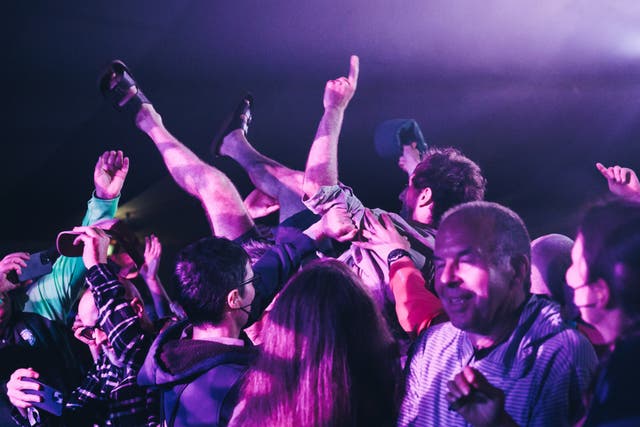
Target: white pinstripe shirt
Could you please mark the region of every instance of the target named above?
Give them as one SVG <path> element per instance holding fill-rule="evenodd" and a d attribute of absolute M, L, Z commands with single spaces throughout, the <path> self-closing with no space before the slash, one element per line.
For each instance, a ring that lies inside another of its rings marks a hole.
<path fill-rule="evenodd" d="M 570 425 L 584 414 L 582 396 L 589 384 L 598 361 L 592 346 L 582 334 L 568 327 L 562 322 L 558 306 L 533 295 L 526 304 L 515 329 L 507 341 L 499 345 L 481 360 L 475 360 L 473 347 L 465 332 L 456 328 L 449 322 L 426 329 L 415 344 L 414 354 L 407 368 L 406 394 L 402 406 L 398 426 L 467 426 L 465 419 L 454 411 L 449 411 L 445 396 L 448 390 L 447 383 L 468 364 L 483 373 L 492 385 L 502 389 L 506 395 L 505 407 L 510 416 L 521 426 L 563 426 Z"/>

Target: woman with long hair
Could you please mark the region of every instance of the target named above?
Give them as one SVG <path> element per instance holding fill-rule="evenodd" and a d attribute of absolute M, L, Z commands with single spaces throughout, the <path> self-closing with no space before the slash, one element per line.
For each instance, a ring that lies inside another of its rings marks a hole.
<path fill-rule="evenodd" d="M 597 205 L 588 210 L 580 226 L 572 251 L 572 263 L 566 274 L 567 283 L 573 288 L 575 305 L 580 309 L 582 319 L 595 327 L 608 347 L 608 352 L 602 360 L 600 370 L 591 399 L 591 403 L 585 426 L 608 425 L 640 425 L 640 407 L 637 402 L 637 386 L 640 382 L 637 360 L 640 353 L 640 204 L 631 201 L 616 200 Z"/>
<path fill-rule="evenodd" d="M 396 346 L 372 300 L 358 278 L 342 263 L 332 260 L 315 261 L 293 277 L 281 292 L 266 320 L 263 332 L 263 345 L 258 359 L 247 375 L 241 394 L 241 402 L 230 425 L 236 426 L 278 427 L 331 426 L 395 426 L 397 411 L 400 370 Z"/>

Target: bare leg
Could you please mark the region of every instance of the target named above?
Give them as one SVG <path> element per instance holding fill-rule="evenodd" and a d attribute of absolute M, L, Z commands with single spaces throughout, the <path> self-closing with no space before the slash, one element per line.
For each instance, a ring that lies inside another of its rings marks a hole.
<path fill-rule="evenodd" d="M 247 213 L 243 201 L 234 185 L 224 173 L 212 166 L 204 162 L 187 147 L 178 140 L 164 127 L 161 117 L 150 104 L 144 104 L 136 118 L 136 125 L 152 139 L 162 156 L 168 170 L 175 181 L 182 189 L 199 199 L 202 204 L 209 221 L 213 234 L 219 237 L 225 237 L 232 240 L 241 236 L 254 227 L 253 221 Z"/>
<path fill-rule="evenodd" d="M 220 154 L 233 158 L 244 168 L 256 188 L 277 201 L 280 206 L 280 222 L 301 211 L 306 209 L 301 200 L 302 196 L 303 173 L 286 167 L 278 162 L 261 154 L 250 144 L 241 130 L 237 128 L 226 136 L 220 149 Z"/>

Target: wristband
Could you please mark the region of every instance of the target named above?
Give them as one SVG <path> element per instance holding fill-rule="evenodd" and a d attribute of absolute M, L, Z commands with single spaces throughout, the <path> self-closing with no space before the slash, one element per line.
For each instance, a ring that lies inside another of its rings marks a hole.
<path fill-rule="evenodd" d="M 398 248 L 393 250 L 388 254 L 387 261 L 388 266 L 389 266 L 394 262 L 404 257 L 409 257 L 410 259 L 410 254 L 407 250 Z"/>

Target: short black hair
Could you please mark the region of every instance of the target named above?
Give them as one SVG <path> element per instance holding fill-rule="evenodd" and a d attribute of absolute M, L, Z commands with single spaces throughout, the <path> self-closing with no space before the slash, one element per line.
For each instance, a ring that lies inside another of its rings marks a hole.
<path fill-rule="evenodd" d="M 228 293 L 244 281 L 249 257 L 243 248 L 238 244 L 225 238 L 213 237 L 206 237 L 186 247 L 178 253 L 175 272 L 178 283 L 178 300 L 191 322 L 196 325 L 206 323 L 216 324 L 222 320 L 226 307 Z M 242 296 L 243 288 L 238 288 Z"/>

